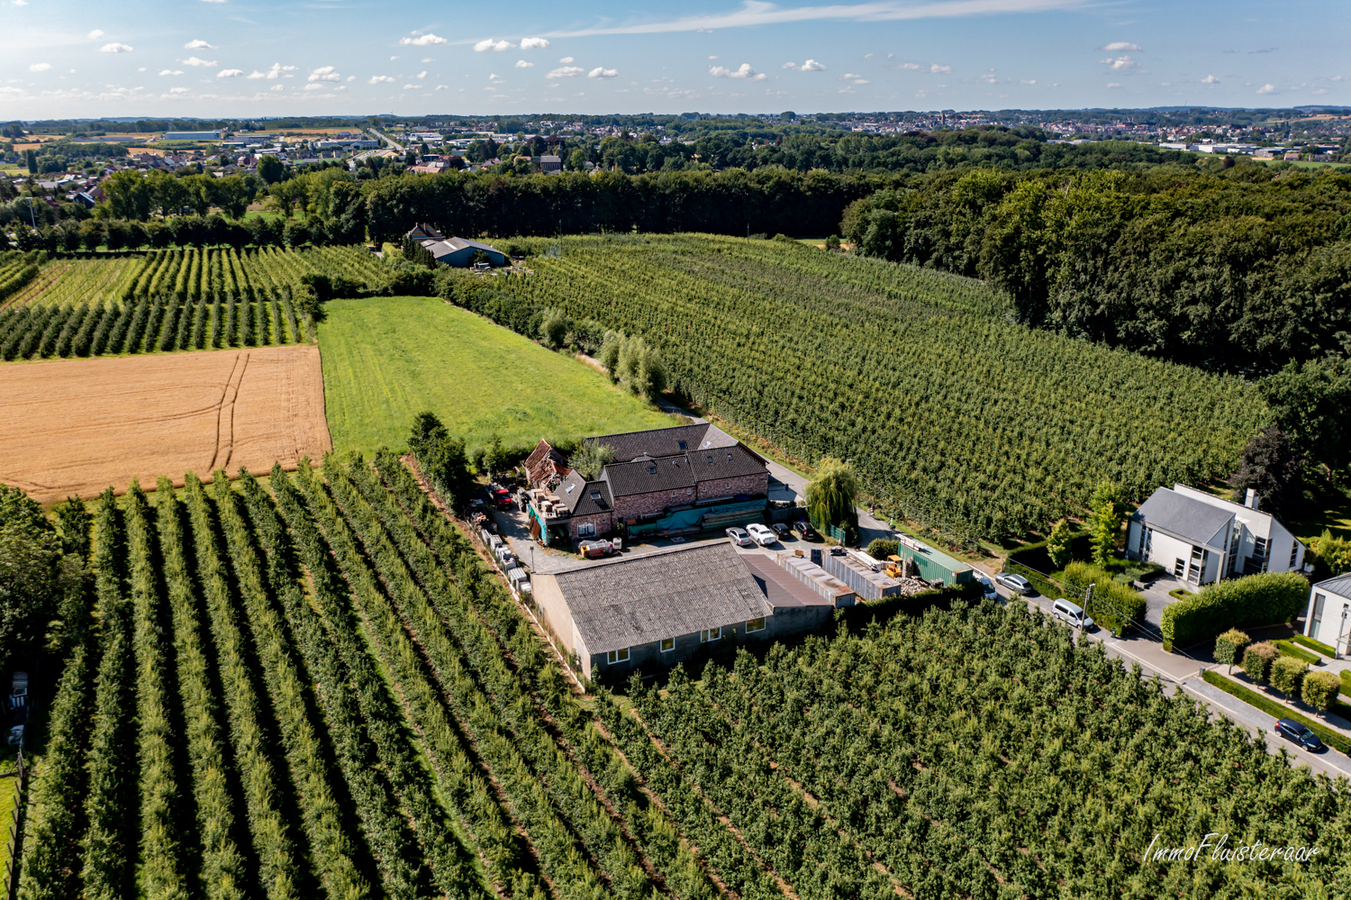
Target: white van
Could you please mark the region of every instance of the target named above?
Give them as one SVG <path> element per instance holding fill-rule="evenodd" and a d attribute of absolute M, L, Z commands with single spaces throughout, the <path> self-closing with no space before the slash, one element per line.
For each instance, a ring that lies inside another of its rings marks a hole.
<path fill-rule="evenodd" d="M 1086 615 L 1081 607 L 1063 598 L 1054 601 L 1053 608 L 1053 613 L 1055 617 L 1075 627 L 1090 631 L 1094 629 L 1095 625 L 1092 619 Z"/>

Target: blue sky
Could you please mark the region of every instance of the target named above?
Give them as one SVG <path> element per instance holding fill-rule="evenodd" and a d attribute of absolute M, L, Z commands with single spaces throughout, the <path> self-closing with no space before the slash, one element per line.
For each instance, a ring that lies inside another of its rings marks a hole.
<path fill-rule="evenodd" d="M 75 116 L 173 116 L 577 112 L 735 112 L 1120 107 L 1200 104 L 1237 107 L 1351 103 L 1351 15 L 1344 0 L 1283 4 L 1245 0 L 878 0 L 816 4 L 723 0 L 641 6 L 596 0 L 480 4 L 436 2 L 193 0 L 127 0 L 118 4 L 67 0 L 0 0 L 0 119 Z"/>

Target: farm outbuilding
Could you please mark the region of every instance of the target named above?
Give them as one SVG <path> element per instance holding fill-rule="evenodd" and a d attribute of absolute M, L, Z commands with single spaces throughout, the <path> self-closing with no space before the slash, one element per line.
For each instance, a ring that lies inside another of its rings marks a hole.
<path fill-rule="evenodd" d="M 903 559 L 912 561 L 915 565 L 920 577 L 928 581 L 942 580 L 945 586 L 971 583 L 974 577 L 972 568 L 937 549 L 912 538 L 903 535 L 898 542 L 897 555 Z"/>
<path fill-rule="evenodd" d="M 456 267 L 465 268 L 471 265 L 476 254 L 482 252 L 492 266 L 505 266 L 508 262 L 506 255 L 490 245 L 480 242 L 457 237 L 444 238 L 442 234 L 430 225 L 420 223 L 405 235 L 428 250 L 437 263 Z"/>

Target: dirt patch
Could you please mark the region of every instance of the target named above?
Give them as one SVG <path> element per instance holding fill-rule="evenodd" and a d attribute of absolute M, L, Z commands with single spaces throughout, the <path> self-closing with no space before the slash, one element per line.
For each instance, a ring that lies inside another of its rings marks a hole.
<path fill-rule="evenodd" d="M 303 455 L 317 457 L 332 447 L 325 419 L 319 348 L 305 345 L 83 360 L 61 360 L 0 365 L 0 482 L 20 487 L 40 502 L 55 502 L 69 495 L 93 497 L 110 484 L 121 493 L 133 478 L 150 487 L 161 473 L 170 476 L 178 486 L 187 470 L 206 478 L 216 468 L 266 473 L 276 461 L 293 470 Z"/>

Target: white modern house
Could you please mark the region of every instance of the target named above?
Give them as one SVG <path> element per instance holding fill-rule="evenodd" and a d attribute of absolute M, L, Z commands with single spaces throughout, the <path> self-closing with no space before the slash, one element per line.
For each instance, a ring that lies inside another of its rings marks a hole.
<path fill-rule="evenodd" d="M 1299 571 L 1304 563 L 1305 548 L 1275 517 L 1258 509 L 1258 496 L 1249 489 L 1244 505 L 1229 501 L 1181 484 L 1171 488 L 1159 487 L 1129 519 L 1126 546 L 1128 556 L 1158 563 L 1180 580 L 1197 587 L 1231 577 L 1266 572 Z"/>
<path fill-rule="evenodd" d="M 1310 602 L 1306 619 L 1306 636 L 1330 645 L 1339 657 L 1351 653 L 1351 572 L 1314 584 L 1311 589 Z"/>

